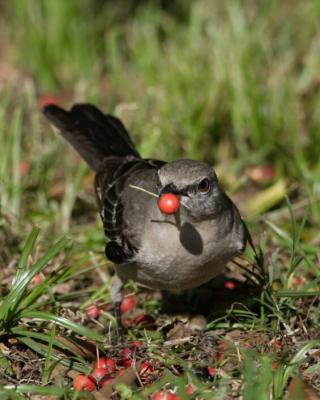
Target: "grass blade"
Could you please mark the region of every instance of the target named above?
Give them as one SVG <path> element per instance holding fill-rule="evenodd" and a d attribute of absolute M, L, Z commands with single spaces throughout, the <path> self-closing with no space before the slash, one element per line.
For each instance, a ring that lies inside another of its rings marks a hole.
<path fill-rule="evenodd" d="M 78 324 L 63 317 L 58 316 L 47 312 L 41 311 L 27 310 L 20 313 L 19 318 L 24 319 L 24 318 L 29 319 L 37 319 L 49 322 L 53 322 L 62 327 L 70 330 L 80 335 L 96 341 L 102 343 L 104 342 L 104 336 L 99 334 L 95 331 L 91 329 L 82 326 Z"/>

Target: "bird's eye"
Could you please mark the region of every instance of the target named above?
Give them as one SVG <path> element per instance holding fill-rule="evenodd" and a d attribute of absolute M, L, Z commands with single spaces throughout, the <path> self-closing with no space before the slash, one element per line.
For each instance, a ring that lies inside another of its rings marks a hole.
<path fill-rule="evenodd" d="M 210 184 L 208 179 L 204 178 L 206 179 L 201 180 L 199 184 L 198 185 L 198 192 L 205 193 L 207 193 L 208 192 L 210 188 Z"/>

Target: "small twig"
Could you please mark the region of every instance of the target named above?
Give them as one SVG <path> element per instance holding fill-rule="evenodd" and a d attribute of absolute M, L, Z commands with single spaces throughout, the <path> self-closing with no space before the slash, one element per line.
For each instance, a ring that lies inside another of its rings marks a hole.
<path fill-rule="evenodd" d="M 148 194 L 157 198 L 159 197 L 158 195 L 154 193 L 140 187 L 133 185 L 130 184 L 129 187 L 135 189 L 136 189 Z"/>

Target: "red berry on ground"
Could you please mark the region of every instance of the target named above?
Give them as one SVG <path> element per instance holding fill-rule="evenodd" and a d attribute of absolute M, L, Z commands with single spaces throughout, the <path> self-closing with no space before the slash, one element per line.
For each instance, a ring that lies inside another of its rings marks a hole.
<path fill-rule="evenodd" d="M 96 381 L 97 384 L 99 384 L 102 379 L 108 375 L 109 375 L 109 370 L 108 370 L 105 368 L 100 368 L 96 367 L 92 372 L 90 376 L 92 378 Z"/>
<path fill-rule="evenodd" d="M 151 400 L 181 400 L 181 397 L 169 391 L 168 392 L 164 391 L 158 391 L 160 392 L 156 392 L 151 396 Z"/>
<path fill-rule="evenodd" d="M 234 289 L 236 285 L 235 284 L 233 281 L 227 280 L 224 284 L 225 288 L 226 288 L 230 290 Z"/>
<path fill-rule="evenodd" d="M 180 206 L 180 198 L 176 195 L 172 193 L 166 193 L 162 195 L 161 195 L 158 200 L 158 206 L 161 212 L 168 215 L 176 213 Z"/>
<path fill-rule="evenodd" d="M 37 102 L 38 107 L 40 110 L 49 105 L 59 105 L 60 100 L 57 96 L 49 94 L 43 94 L 38 97 Z"/>
<path fill-rule="evenodd" d="M 271 180 L 275 177 L 275 169 L 270 165 L 267 165 L 263 166 L 253 166 L 249 168 L 248 167 L 247 174 L 252 181 L 259 184 L 267 182 Z"/>
<path fill-rule="evenodd" d="M 133 361 L 131 358 L 126 358 L 128 359 L 123 359 L 121 362 L 121 364 L 123 367 L 128 368 L 132 365 Z"/>
<path fill-rule="evenodd" d="M 96 385 L 94 381 L 89 377 L 84 375 L 78 375 L 74 380 L 73 387 L 75 390 L 92 391 L 96 390 Z"/>
<path fill-rule="evenodd" d="M 151 400 L 167 400 L 167 393 L 164 391 L 158 391 L 160 392 L 156 392 L 151 396 Z"/>
<path fill-rule="evenodd" d="M 185 393 L 188 395 L 192 395 L 194 391 L 194 388 L 192 384 L 187 384 L 185 387 Z"/>
<path fill-rule="evenodd" d="M 216 374 L 216 369 L 213 367 L 208 366 L 208 373 L 210 377 L 214 377 Z"/>
<path fill-rule="evenodd" d="M 132 358 L 132 350 L 129 348 L 125 348 L 120 352 L 121 360 L 121 364 L 122 366 L 127 368 L 131 366 L 133 361 Z"/>
<path fill-rule="evenodd" d="M 139 341 L 133 341 L 130 345 L 130 347 L 135 347 L 140 348 L 142 345 L 143 344 Z"/>
<path fill-rule="evenodd" d="M 131 295 L 124 297 L 124 298 L 121 303 L 120 308 L 121 313 L 125 313 L 130 311 L 135 308 L 136 304 L 137 304 L 137 300 L 135 295 Z"/>
<path fill-rule="evenodd" d="M 109 371 L 110 372 L 114 372 L 116 369 L 116 362 L 114 359 L 105 357 L 100 357 L 96 364 L 96 368 L 103 368 Z"/>
<path fill-rule="evenodd" d="M 33 279 L 34 284 L 38 285 L 39 284 L 42 282 L 42 278 L 41 274 L 36 274 Z"/>
<path fill-rule="evenodd" d="M 28 173 L 30 165 L 28 161 L 21 160 L 19 168 L 21 176 L 25 177 L 24 176 Z"/>
<path fill-rule="evenodd" d="M 101 313 L 102 310 L 97 306 L 93 304 L 86 309 L 86 313 L 88 317 L 94 319 L 98 317 Z"/>
<path fill-rule="evenodd" d="M 142 375 L 146 376 L 148 375 L 154 371 L 154 367 L 150 361 L 145 361 L 141 363 L 139 371 L 141 376 Z"/>

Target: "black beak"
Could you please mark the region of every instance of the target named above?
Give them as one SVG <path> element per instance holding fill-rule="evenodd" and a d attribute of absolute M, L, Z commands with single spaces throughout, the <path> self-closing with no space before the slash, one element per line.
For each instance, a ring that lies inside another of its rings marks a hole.
<path fill-rule="evenodd" d="M 167 185 L 160 189 L 159 193 L 159 197 L 160 196 L 166 193 L 171 193 L 177 195 L 181 195 L 188 196 L 188 192 L 187 189 L 183 190 L 178 190 L 174 183 L 171 183 Z"/>

